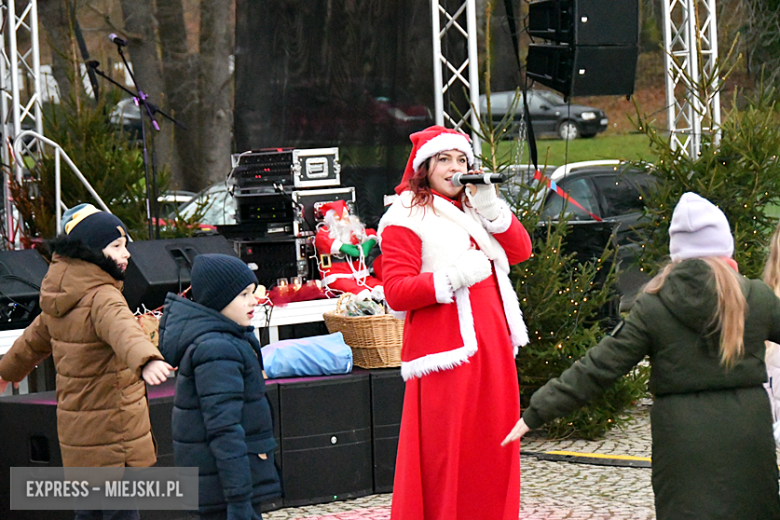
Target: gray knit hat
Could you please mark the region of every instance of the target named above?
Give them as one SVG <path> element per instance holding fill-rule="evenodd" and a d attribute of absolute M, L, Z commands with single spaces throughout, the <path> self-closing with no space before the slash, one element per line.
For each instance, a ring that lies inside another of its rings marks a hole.
<path fill-rule="evenodd" d="M 674 210 L 669 230 L 670 240 L 669 248 L 672 261 L 678 261 L 692 258 L 715 257 L 722 257 L 731 258 L 734 251 L 734 242 L 729 223 L 724 213 L 708 200 L 692 192 L 684 193 Z"/>
<path fill-rule="evenodd" d="M 220 312 L 238 295 L 249 285 L 258 283 L 256 276 L 241 259 L 232 256 L 221 254 L 200 254 L 194 258 L 191 274 L 192 295 L 195 302 Z"/>

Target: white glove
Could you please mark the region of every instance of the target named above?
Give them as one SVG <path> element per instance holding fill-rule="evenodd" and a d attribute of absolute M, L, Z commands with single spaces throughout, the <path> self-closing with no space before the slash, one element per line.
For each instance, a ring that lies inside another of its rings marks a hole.
<path fill-rule="evenodd" d="M 780 421 L 778 421 L 773 424 L 773 430 L 774 438 L 777 444 L 780 445 Z"/>
<path fill-rule="evenodd" d="M 486 219 L 490 221 L 494 221 L 500 216 L 501 208 L 495 185 L 479 185 L 475 187 L 477 192 L 473 195 L 468 187 L 465 191 L 471 205 L 476 211 Z"/>
<path fill-rule="evenodd" d="M 381 301 L 385 300 L 383 285 L 378 285 L 371 289 L 371 298 L 377 301 Z"/>
<path fill-rule="evenodd" d="M 453 291 L 463 287 L 469 287 L 489 277 L 492 273 L 492 266 L 490 260 L 482 251 L 474 249 L 470 249 L 458 258 L 453 266 L 444 269 L 444 272 L 448 278 L 452 287 Z"/>

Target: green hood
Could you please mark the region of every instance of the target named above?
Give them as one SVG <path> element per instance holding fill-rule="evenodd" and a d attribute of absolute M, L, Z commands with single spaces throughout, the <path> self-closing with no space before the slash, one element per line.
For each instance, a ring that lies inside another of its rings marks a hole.
<path fill-rule="evenodd" d="M 699 334 L 712 334 L 716 332 L 714 318 L 717 312 L 717 296 L 715 286 L 715 278 L 709 266 L 701 259 L 684 260 L 672 270 L 658 294 L 659 299 L 667 310 L 684 326 Z M 719 347 L 714 339 L 712 345 L 717 351 Z"/>

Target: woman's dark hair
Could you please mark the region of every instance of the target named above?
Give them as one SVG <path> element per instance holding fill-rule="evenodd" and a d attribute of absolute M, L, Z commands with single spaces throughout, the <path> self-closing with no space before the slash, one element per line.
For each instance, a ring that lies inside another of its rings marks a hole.
<path fill-rule="evenodd" d="M 438 154 L 424 161 L 408 181 L 408 185 L 413 194 L 412 203 L 412 207 L 417 205 L 424 206 L 432 203 L 433 195 L 428 178 L 428 174 L 435 165 L 438 160 Z M 467 206 L 471 207 L 469 202 L 466 198 L 464 202 Z"/>

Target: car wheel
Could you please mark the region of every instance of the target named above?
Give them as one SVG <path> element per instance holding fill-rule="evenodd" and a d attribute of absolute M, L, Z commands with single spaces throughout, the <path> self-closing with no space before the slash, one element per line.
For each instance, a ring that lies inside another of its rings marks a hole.
<path fill-rule="evenodd" d="M 580 133 L 579 129 L 575 122 L 568 120 L 561 123 L 558 128 L 558 134 L 561 139 L 567 140 L 571 140 L 575 139 L 579 137 Z"/>

